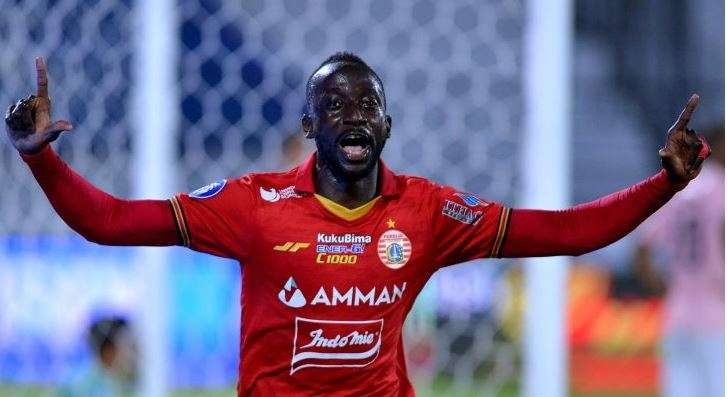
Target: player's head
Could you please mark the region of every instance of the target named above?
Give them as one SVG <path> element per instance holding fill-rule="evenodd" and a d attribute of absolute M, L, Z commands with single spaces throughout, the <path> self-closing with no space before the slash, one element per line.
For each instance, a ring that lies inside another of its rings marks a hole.
<path fill-rule="evenodd" d="M 391 118 L 386 113 L 386 100 L 382 82 L 378 75 L 359 57 L 350 53 L 341 52 L 333 55 L 324 61 L 309 77 L 306 87 L 306 105 L 302 120 L 302 124 L 306 138 L 315 139 L 319 160 L 337 176 L 349 180 L 357 180 L 369 174 L 375 167 L 391 130 Z"/>

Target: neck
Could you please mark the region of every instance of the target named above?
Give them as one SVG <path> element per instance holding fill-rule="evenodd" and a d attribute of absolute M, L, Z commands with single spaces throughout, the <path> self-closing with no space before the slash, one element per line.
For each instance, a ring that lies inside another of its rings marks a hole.
<path fill-rule="evenodd" d="M 369 174 L 355 181 L 349 181 L 334 174 L 330 168 L 318 161 L 316 165 L 316 192 L 321 195 L 349 209 L 357 208 L 373 199 L 377 195 L 378 177 L 378 162 Z"/>

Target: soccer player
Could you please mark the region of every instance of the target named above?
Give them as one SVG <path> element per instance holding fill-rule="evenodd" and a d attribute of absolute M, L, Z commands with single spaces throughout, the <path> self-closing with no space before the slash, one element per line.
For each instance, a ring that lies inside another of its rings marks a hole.
<path fill-rule="evenodd" d="M 9 107 L 6 117 L 8 135 L 54 207 L 68 225 L 90 241 L 111 245 L 183 245 L 195 250 L 239 260 L 243 274 L 240 364 L 238 395 L 338 395 L 409 396 L 415 394 L 406 372 L 402 340 L 402 325 L 420 289 L 438 268 L 477 258 L 577 255 L 606 246 L 627 234 L 697 176 L 710 148 L 687 125 L 699 101 L 694 94 L 669 132 L 660 154 L 664 168 L 647 180 L 603 198 L 560 211 L 514 209 L 417 177 L 394 174 L 379 157 L 393 129 L 382 80 L 359 56 L 339 52 L 324 61 L 311 75 L 306 85 L 306 106 L 301 122 L 306 137 L 315 141 L 317 151 L 301 164 L 287 172 L 250 174 L 236 179 L 223 180 L 167 200 L 121 200 L 100 191 L 69 168 L 48 144 L 73 126 L 66 120 L 52 122 L 45 63 L 36 59 L 38 92 Z"/>

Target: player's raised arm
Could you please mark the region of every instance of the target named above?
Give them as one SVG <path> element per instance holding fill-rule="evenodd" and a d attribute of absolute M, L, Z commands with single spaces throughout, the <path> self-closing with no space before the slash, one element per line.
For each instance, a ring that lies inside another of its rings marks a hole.
<path fill-rule="evenodd" d="M 674 124 L 668 131 L 665 145 L 659 152 L 663 168 L 659 173 L 635 185 L 594 201 L 559 211 L 516 209 L 512 211 L 510 226 L 503 248 L 503 257 L 520 257 L 566 255 L 580 255 L 603 247 L 614 242 L 629 233 L 699 174 L 702 163 L 710 154 L 710 149 L 705 139 L 697 136 L 687 125 L 700 99 L 694 93 Z"/>
<path fill-rule="evenodd" d="M 111 245 L 174 245 L 180 242 L 170 203 L 165 200 L 120 200 L 96 188 L 75 172 L 53 151 L 49 144 L 63 132 L 72 129 L 71 123 L 64 120 L 51 122 L 51 103 L 48 93 L 48 82 L 45 64 L 43 58 L 36 58 L 37 92 L 20 100 L 8 108 L 5 118 L 7 132 L 10 140 L 26 162 L 54 208 L 67 224 L 89 241 Z"/>

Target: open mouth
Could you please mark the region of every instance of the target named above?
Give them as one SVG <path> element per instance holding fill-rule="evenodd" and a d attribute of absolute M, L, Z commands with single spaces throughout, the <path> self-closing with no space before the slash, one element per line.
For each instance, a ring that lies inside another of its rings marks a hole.
<path fill-rule="evenodd" d="M 371 145 L 372 141 L 369 135 L 364 132 L 354 131 L 345 134 L 339 139 L 338 143 L 347 159 L 354 162 L 361 161 L 367 158 L 367 157 L 371 151 Z"/>

